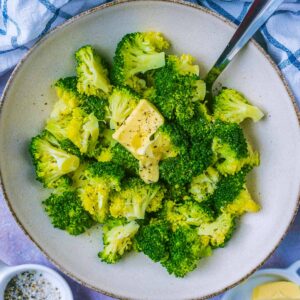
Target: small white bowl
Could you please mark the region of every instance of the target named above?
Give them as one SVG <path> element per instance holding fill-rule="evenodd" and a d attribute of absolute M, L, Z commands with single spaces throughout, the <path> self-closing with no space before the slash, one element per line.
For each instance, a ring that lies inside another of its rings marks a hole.
<path fill-rule="evenodd" d="M 4 293 L 8 283 L 15 276 L 20 273 L 27 271 L 37 271 L 42 273 L 52 284 L 58 288 L 61 293 L 61 300 L 73 300 L 73 296 L 70 287 L 66 281 L 63 277 L 53 270 L 47 267 L 41 265 L 35 264 L 25 264 L 17 266 L 9 266 L 4 263 L 0 260 L 0 299 L 4 299 Z"/>
<path fill-rule="evenodd" d="M 298 285 L 300 285 L 300 276 L 298 272 L 300 269 L 300 260 L 294 263 L 289 267 L 285 269 L 267 269 L 261 270 L 257 272 L 246 281 L 228 292 L 223 296 L 222 300 L 250 300 L 252 293 L 253 289 L 257 286 L 268 282 L 281 281 L 289 281 L 293 282 Z"/>

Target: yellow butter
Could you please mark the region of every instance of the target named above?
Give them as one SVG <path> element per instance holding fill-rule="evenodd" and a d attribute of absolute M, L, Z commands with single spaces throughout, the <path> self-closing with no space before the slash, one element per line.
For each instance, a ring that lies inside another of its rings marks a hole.
<path fill-rule="evenodd" d="M 139 103 L 130 115 L 125 121 L 123 125 L 113 134 L 113 138 L 123 145 L 126 148 L 135 156 L 142 154 L 142 149 L 146 149 L 148 144 L 151 143 L 150 138 L 164 122 L 164 118 L 152 104 L 146 100 L 141 100 Z"/>
<path fill-rule="evenodd" d="M 299 286 L 292 282 L 284 281 L 280 281 L 278 282 L 272 282 L 257 286 L 253 291 L 252 296 L 252 300 L 300 300 L 300 290 Z"/>
<path fill-rule="evenodd" d="M 141 100 L 137 106 L 123 124 L 112 136 L 117 141 L 127 149 L 139 160 L 140 168 L 140 176 L 146 183 L 157 182 L 159 178 L 159 170 L 158 166 L 159 158 L 154 157 L 152 152 L 151 154 L 148 147 L 153 143 L 150 139 L 157 130 L 164 122 L 164 118 L 152 104 L 146 100 Z"/>

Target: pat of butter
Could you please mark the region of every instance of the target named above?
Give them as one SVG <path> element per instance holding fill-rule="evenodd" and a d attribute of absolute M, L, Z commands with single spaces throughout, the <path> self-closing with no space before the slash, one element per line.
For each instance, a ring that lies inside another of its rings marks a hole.
<path fill-rule="evenodd" d="M 150 142 L 151 144 L 150 138 L 164 122 L 164 118 L 162 116 L 152 104 L 146 100 L 141 100 L 131 114 L 112 136 L 116 140 L 131 152 L 135 156 L 140 155 L 142 149 L 145 149 Z"/>
<path fill-rule="evenodd" d="M 117 141 L 132 153 L 139 162 L 140 168 L 139 172 L 140 176 L 146 183 L 157 182 L 159 177 L 159 166 L 158 168 L 159 157 L 154 157 L 152 151 L 150 154 L 149 147 L 154 142 L 150 140 L 150 138 L 164 122 L 164 118 L 152 104 L 146 100 L 141 100 L 131 114 L 112 136 Z"/>
<path fill-rule="evenodd" d="M 272 282 L 257 286 L 253 291 L 252 296 L 252 300 L 300 300 L 300 290 L 299 286 L 294 283 L 286 281 L 280 281 L 278 282 Z"/>

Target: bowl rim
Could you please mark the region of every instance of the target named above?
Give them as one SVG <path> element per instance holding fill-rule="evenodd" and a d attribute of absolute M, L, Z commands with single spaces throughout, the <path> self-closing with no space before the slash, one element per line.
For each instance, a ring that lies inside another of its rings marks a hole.
<path fill-rule="evenodd" d="M 195 9 L 203 13 L 208 14 L 218 19 L 227 25 L 235 29 L 238 26 L 221 15 L 213 11 L 199 5 L 181 0 L 116 0 L 111 2 L 102 4 L 80 13 L 67 20 L 61 24 L 52 29 L 33 45 L 15 67 L 6 84 L 0 99 L 0 120 L 2 116 L 2 109 L 8 93 L 19 70 L 27 59 L 37 47 L 58 31 L 67 26 L 75 22 L 82 17 L 93 14 L 95 12 L 111 7 L 126 3 L 137 2 L 145 3 L 150 2 L 172 3 L 176 5 L 181 5 Z M 47 258 L 52 263 L 64 273 L 80 284 L 95 291 L 111 297 L 126 300 L 134 300 L 134 298 L 130 298 L 119 295 L 112 292 L 101 289 L 78 278 L 54 259 L 51 256 L 31 235 L 23 225 L 14 211 L 11 204 L 3 182 L 2 172 L 0 167 L 0 187 L 3 193 L 3 197 L 13 217 L 23 232 Z M 289 224 L 281 238 L 267 256 L 256 266 L 249 272 L 232 284 L 222 289 L 200 298 L 193 298 L 193 300 L 202 300 L 211 298 L 225 292 L 241 283 L 256 271 L 268 260 L 278 247 L 287 234 L 296 217 L 300 204 L 300 189 L 299 187 L 296 206 Z M 252 38 L 249 42 L 257 48 L 260 52 L 268 61 L 281 80 L 290 99 L 300 126 L 300 111 L 295 98 L 286 80 L 278 67 L 266 51 Z"/>

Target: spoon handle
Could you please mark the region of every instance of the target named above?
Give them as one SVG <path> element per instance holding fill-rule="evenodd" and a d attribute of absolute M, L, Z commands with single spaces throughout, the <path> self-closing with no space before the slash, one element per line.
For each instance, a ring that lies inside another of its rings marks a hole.
<path fill-rule="evenodd" d="M 224 50 L 216 62 L 213 67 L 208 73 L 206 77 L 206 84 L 210 90 L 214 82 L 220 74 L 226 67 L 231 61 L 234 57 L 244 46 L 255 33 L 266 21 L 273 13 L 277 8 L 284 0 L 254 0 L 254 1 L 243 20 L 229 42 Z"/>

